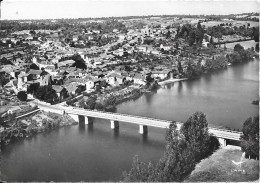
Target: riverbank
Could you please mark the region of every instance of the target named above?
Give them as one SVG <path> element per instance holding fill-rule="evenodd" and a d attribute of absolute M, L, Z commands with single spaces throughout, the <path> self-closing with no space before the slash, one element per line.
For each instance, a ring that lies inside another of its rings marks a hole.
<path fill-rule="evenodd" d="M 31 137 L 33 135 L 53 129 L 65 126 L 76 124 L 76 123 L 70 116 L 66 115 L 61 115 L 54 113 L 46 112 L 42 111 L 38 111 L 38 112 L 33 114 L 29 116 L 23 117 L 19 119 L 12 121 L 10 121 L 11 125 L 9 128 L 4 128 L 1 132 L 1 149 L 2 149 L 11 142 L 25 138 Z"/>
<path fill-rule="evenodd" d="M 240 182 L 257 181 L 259 178 L 259 161 L 251 159 L 243 159 L 244 163 L 241 165 L 241 169 L 245 172 L 239 171 L 239 166 L 232 163 L 232 160 L 236 162 L 241 161 L 242 151 L 237 147 L 231 146 L 229 145 L 221 149 L 219 149 L 208 158 L 203 160 L 198 164 L 196 166 L 195 170 L 191 174 L 184 182 L 201 182 L 199 181 L 205 182 L 209 181 L 214 182 L 235 182 L 239 181 Z"/>

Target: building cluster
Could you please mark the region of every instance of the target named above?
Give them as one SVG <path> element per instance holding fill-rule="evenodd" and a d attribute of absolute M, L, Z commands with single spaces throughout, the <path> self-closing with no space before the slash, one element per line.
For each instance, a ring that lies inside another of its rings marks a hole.
<path fill-rule="evenodd" d="M 32 47 L 30 52 L 24 49 L 17 49 L 8 54 L 8 52 L 1 56 L 6 58 L 14 64 L 2 65 L 0 69 L 0 73 L 4 73 L 5 77 L 9 77 L 10 81 L 5 86 L 13 89 L 16 93 L 20 91 L 26 91 L 29 85 L 38 82 L 40 86 L 51 85 L 60 97 L 64 91 L 69 94 L 74 94 L 83 90 L 87 92 L 94 92 L 97 88 L 101 89 L 107 86 L 114 86 L 123 85 L 127 80 L 132 84 L 141 85 L 145 85 L 147 77 L 156 78 L 162 80 L 168 77 L 177 66 L 173 65 L 172 68 L 164 67 L 157 67 L 152 70 L 148 67 L 143 67 L 138 70 L 141 65 L 142 60 L 133 57 L 137 54 L 148 55 L 153 55 L 160 58 L 165 56 L 164 51 L 174 50 L 173 44 L 168 44 L 164 34 L 172 34 L 174 37 L 175 31 L 166 27 L 153 29 L 146 26 L 144 28 L 135 30 L 130 29 L 124 34 L 115 28 L 111 34 L 101 34 L 100 31 L 92 30 L 87 32 L 83 32 L 73 35 L 69 43 L 66 43 L 64 39 L 61 39 L 59 35 L 62 34 L 62 30 L 52 31 L 36 31 L 32 37 L 31 32 L 27 31 L 22 31 L 13 33 L 1 42 L 6 43 L 10 42 L 10 49 L 18 48 L 20 47 L 11 45 L 19 42 L 26 44 Z M 76 45 L 84 42 L 78 38 L 84 34 L 90 41 L 94 39 L 93 37 L 100 34 L 102 38 L 112 37 L 117 41 L 112 41 L 102 46 L 95 46 L 82 48 L 71 46 L 71 41 Z M 86 66 L 86 68 L 78 68 L 75 65 L 76 60 L 71 58 L 75 55 L 80 58 Z M 163 44 L 149 45 L 145 43 L 150 39 L 154 39 Z M 127 64 L 131 69 L 127 71 L 124 69 Z M 37 66 L 38 69 L 31 67 L 32 64 Z"/>

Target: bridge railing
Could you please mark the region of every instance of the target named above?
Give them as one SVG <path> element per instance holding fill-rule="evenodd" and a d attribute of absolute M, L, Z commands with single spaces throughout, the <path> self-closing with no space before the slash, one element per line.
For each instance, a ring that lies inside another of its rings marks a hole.
<path fill-rule="evenodd" d="M 217 128 L 213 127 L 209 127 L 209 129 L 215 130 L 228 132 L 231 133 L 235 133 L 244 134 L 242 132 L 236 131 L 225 129 Z"/>

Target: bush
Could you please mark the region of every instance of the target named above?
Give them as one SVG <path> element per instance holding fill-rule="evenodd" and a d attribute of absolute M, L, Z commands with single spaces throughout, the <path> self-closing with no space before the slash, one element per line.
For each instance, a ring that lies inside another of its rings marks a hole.
<path fill-rule="evenodd" d="M 91 97 L 88 98 L 86 102 L 86 106 L 83 108 L 88 109 L 89 109 L 93 110 L 95 107 L 96 101 L 96 97 L 91 96 Z"/>
<path fill-rule="evenodd" d="M 95 109 L 98 110 L 103 110 L 104 108 L 102 104 L 98 102 L 98 103 L 95 104 Z"/>
<path fill-rule="evenodd" d="M 27 93 L 24 91 L 19 91 L 17 95 L 17 98 L 22 101 L 26 101 L 27 99 Z"/>

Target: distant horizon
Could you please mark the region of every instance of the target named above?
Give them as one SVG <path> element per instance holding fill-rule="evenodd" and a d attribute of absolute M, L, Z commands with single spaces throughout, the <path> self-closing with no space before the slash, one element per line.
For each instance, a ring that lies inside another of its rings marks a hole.
<path fill-rule="evenodd" d="M 170 16 L 186 16 L 184 15 L 191 16 L 217 16 L 234 15 L 245 14 L 258 13 L 256 12 L 246 12 L 246 13 L 228 14 L 207 14 L 209 15 L 203 14 L 175 14 L 169 15 L 171 14 L 153 15 L 135 15 L 119 16 L 115 16 L 97 17 L 87 17 L 69 18 L 48 18 L 30 19 L 4 19 L 1 21 L 18 21 L 41 20 L 53 20 L 70 19 L 104 19 L 113 18 L 117 18 L 138 17 L 153 17 Z"/>
<path fill-rule="evenodd" d="M 1 20 L 36 20 L 59 19 L 78 19 L 99 18 L 99 19 L 112 17 L 116 18 L 120 17 L 143 16 L 157 16 L 190 15 L 224 15 L 250 13 L 259 13 L 259 1 L 195 1 L 159 0 L 148 0 L 144 1 L 122 0 L 113 1 L 109 0 L 105 1 L 93 1 L 89 0 L 85 1 L 81 0 L 10 0 L 4 0 L 1 4 Z"/>

